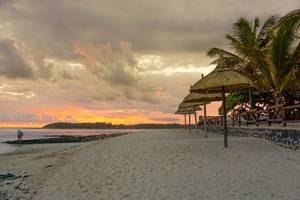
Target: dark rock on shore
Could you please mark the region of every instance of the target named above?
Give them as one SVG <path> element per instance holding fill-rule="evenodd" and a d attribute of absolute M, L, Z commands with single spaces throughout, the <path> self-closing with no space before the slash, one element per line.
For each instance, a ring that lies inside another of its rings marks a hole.
<path fill-rule="evenodd" d="M 20 145 L 29 144 L 40 144 L 59 143 L 73 143 L 88 142 L 102 139 L 119 136 L 124 135 L 129 133 L 118 133 L 116 134 L 103 134 L 99 135 L 81 136 L 59 136 L 48 138 L 37 139 L 27 140 L 20 140 L 6 141 L 2 143 L 13 144 L 22 144 Z"/>
<path fill-rule="evenodd" d="M 30 175 L 16 175 L 11 173 L 8 173 L 4 174 L 0 174 L 0 182 L 3 181 L 11 181 L 22 178 L 22 179 L 25 178 L 26 178 Z"/>
<path fill-rule="evenodd" d="M 0 174 L 0 181 L 7 180 L 14 180 L 20 178 L 21 178 L 21 176 L 17 176 L 11 173 L 8 173 L 4 174 Z"/>

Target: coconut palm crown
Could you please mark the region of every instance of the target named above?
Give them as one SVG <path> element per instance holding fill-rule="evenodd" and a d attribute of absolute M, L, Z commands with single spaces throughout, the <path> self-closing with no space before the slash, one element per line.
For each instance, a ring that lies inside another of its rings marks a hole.
<path fill-rule="evenodd" d="M 299 30 L 300 18 L 300 9 L 289 13 L 281 18 L 279 18 L 275 15 L 271 16 L 260 26 L 259 19 L 255 18 L 253 22 L 241 17 L 233 26 L 233 35 L 226 34 L 226 38 L 229 42 L 234 53 L 218 48 L 210 48 L 207 54 L 212 57 L 222 54 L 230 62 L 232 66 L 245 74 L 256 83 L 256 84 L 261 90 L 268 91 L 272 91 L 275 97 L 279 99 L 292 89 L 299 89 L 299 84 L 296 77 L 299 77 L 300 49 L 300 43 L 297 34 Z M 218 62 L 218 59 L 212 62 L 214 64 Z"/>

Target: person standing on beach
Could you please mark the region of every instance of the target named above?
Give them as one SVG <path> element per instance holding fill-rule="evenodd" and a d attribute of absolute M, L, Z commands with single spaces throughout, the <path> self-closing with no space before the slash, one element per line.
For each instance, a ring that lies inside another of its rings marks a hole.
<path fill-rule="evenodd" d="M 17 138 L 18 140 L 22 140 L 23 134 L 23 132 L 19 129 L 18 128 L 17 134 Z"/>

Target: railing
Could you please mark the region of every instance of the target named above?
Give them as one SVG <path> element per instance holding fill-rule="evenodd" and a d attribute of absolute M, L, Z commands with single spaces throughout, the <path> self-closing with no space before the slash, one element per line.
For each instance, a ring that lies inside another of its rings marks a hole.
<path fill-rule="evenodd" d="M 230 116 L 229 114 L 233 127 L 236 125 L 240 126 L 244 123 L 247 127 L 250 124 L 254 124 L 258 127 L 261 124 L 268 124 L 270 127 L 272 123 L 282 123 L 284 127 L 289 123 L 300 123 L 300 104 L 285 106 L 283 104 L 277 105 L 267 107 L 267 109 L 254 109 L 246 111 L 240 113 L 234 110 Z M 207 126 L 222 126 L 222 116 L 207 116 Z M 199 125 L 201 126 L 205 125 L 202 117 L 199 117 Z"/>

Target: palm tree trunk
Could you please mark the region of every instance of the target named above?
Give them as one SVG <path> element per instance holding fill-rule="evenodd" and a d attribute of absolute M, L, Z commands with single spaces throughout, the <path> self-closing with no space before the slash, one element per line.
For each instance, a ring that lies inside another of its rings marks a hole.
<path fill-rule="evenodd" d="M 253 109 L 256 107 L 255 104 L 253 97 L 253 92 L 251 88 L 249 90 L 249 100 L 250 108 Z"/>
<path fill-rule="evenodd" d="M 280 93 L 276 91 L 275 91 L 274 95 L 275 99 L 275 105 L 278 105 L 282 103 L 282 97 Z"/>
<path fill-rule="evenodd" d="M 226 148 L 228 147 L 227 138 L 227 121 L 226 106 L 225 90 L 224 85 L 222 88 L 222 93 L 223 109 L 223 118 L 224 134 L 224 147 Z"/>

